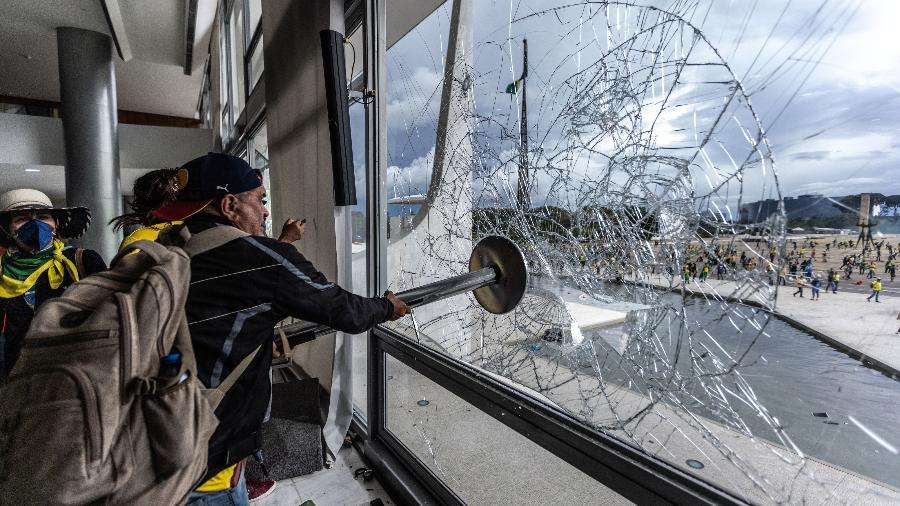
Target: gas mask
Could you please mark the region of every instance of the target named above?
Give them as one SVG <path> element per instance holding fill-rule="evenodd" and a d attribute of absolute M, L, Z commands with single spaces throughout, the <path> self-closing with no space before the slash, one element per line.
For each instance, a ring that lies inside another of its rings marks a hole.
<path fill-rule="evenodd" d="M 21 244 L 29 249 L 33 254 L 44 250 L 51 246 L 54 238 L 54 227 L 41 220 L 33 219 L 20 226 L 16 233 L 16 238 Z"/>

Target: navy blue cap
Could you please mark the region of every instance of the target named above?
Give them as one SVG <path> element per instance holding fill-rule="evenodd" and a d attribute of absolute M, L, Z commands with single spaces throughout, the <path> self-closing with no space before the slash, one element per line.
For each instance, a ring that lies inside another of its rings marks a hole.
<path fill-rule="evenodd" d="M 262 177 L 259 171 L 252 168 L 246 161 L 241 158 L 225 154 L 209 152 L 184 164 L 178 172 L 178 181 L 181 188 L 179 195 L 179 200 L 199 200 L 210 199 L 230 194 L 239 194 L 262 186 Z"/>

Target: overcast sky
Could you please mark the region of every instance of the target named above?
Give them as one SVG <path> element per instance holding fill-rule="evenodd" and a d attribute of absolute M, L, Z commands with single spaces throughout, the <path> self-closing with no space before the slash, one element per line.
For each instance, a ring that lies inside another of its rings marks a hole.
<path fill-rule="evenodd" d="M 842 195 L 863 192 L 900 194 L 900 27 L 900 0 L 734 0 L 669 0 L 639 2 L 679 14 L 708 39 L 692 55 L 697 61 L 711 59 L 715 51 L 743 85 L 771 145 L 783 196 L 811 193 Z M 551 143 L 561 135 L 546 124 L 560 112 L 550 104 L 559 94 L 562 79 L 598 60 L 604 52 L 606 13 L 598 18 L 597 5 L 548 11 L 552 7 L 579 3 L 575 0 L 478 0 L 474 2 L 476 110 L 515 128 L 518 102 L 501 88 L 521 72 L 521 38 L 528 37 L 533 85 L 529 83 L 530 131 Z M 448 2 L 388 51 L 388 137 L 391 180 L 403 188 L 388 189 L 389 195 L 425 192 L 425 181 L 431 167 L 450 12 Z M 681 111 L 669 117 L 670 136 L 677 141 L 704 135 L 704 124 L 712 124 L 719 107 L 699 107 L 694 117 Z M 619 39 L 638 26 L 642 8 L 613 8 L 609 20 L 618 19 Z M 717 138 L 722 147 L 741 160 L 751 149 L 737 134 L 723 127 Z M 728 93 L 728 86 L 684 85 L 675 92 L 686 98 Z M 720 72 L 701 68 L 688 76 L 701 81 L 718 79 Z M 733 104 L 728 111 L 746 122 L 750 110 Z M 759 171 L 748 171 L 748 179 L 764 179 Z M 361 149 L 355 149 L 358 168 L 362 165 Z M 725 154 L 710 154 L 717 166 Z"/>

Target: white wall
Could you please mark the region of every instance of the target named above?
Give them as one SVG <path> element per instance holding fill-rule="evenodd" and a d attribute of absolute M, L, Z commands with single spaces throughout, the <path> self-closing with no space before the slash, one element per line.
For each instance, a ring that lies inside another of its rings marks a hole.
<path fill-rule="evenodd" d="M 65 194 L 64 171 L 65 156 L 62 124 L 61 119 L 0 113 L 0 191 L 17 187 L 32 187 L 45 192 L 53 198 L 61 199 Z M 122 194 L 129 194 L 134 179 L 149 170 L 166 167 L 176 167 L 189 160 L 211 150 L 213 137 L 210 129 L 163 127 L 119 124 L 119 135 Z"/>
<path fill-rule="evenodd" d="M 64 150 L 62 124 L 62 119 L 0 113 L 0 163 L 23 165 L 64 165 Z"/>

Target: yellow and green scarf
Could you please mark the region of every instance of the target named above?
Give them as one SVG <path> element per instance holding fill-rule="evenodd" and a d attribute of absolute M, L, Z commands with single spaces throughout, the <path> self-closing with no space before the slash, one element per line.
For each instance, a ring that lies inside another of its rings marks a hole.
<path fill-rule="evenodd" d="M 20 252 L 7 251 L 0 259 L 0 298 L 12 298 L 20 296 L 32 288 L 43 273 L 47 271 L 49 283 L 52 289 L 59 289 L 65 277 L 65 271 L 69 272 L 73 280 L 78 281 L 79 277 L 75 264 L 63 255 L 64 244 L 58 240 L 54 240 L 53 247 L 36 254 L 24 254 Z"/>

